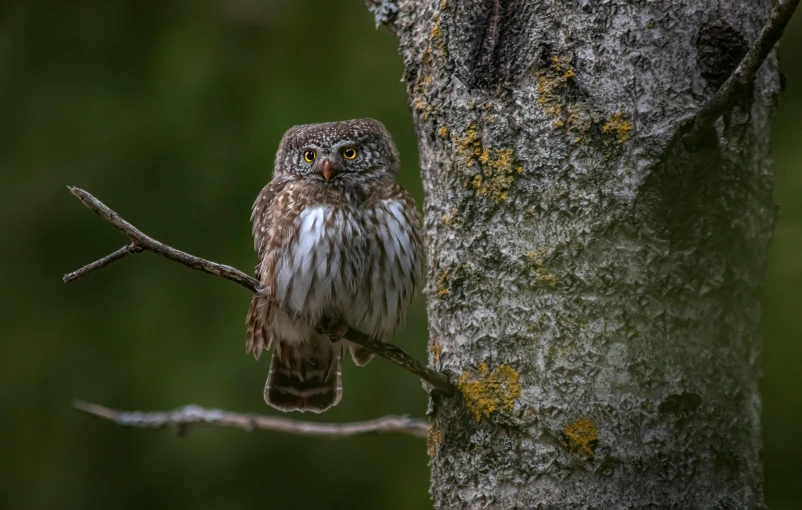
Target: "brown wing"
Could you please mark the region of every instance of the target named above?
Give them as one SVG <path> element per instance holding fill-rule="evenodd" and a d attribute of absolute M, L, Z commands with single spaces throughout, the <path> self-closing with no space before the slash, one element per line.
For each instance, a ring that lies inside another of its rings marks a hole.
<path fill-rule="evenodd" d="M 267 184 L 262 190 L 255 201 L 251 212 L 252 230 L 254 241 L 254 248 L 257 252 L 259 261 L 256 267 L 256 277 L 264 286 L 263 275 L 263 270 L 269 238 L 273 229 L 273 225 L 275 220 L 272 206 L 277 195 L 279 195 L 286 185 L 287 181 L 283 179 L 275 179 Z M 275 312 L 270 301 L 261 295 L 254 295 L 251 302 L 246 319 L 247 330 L 246 335 L 246 353 L 252 353 L 257 360 L 263 351 L 270 348 L 272 343 L 272 336 L 266 326 L 269 322 L 269 316 Z"/>
<path fill-rule="evenodd" d="M 265 186 L 257 197 L 253 205 L 250 219 L 252 223 L 252 234 L 254 238 L 254 248 L 257 252 L 260 263 L 257 266 L 256 277 L 261 280 L 260 270 L 261 262 L 265 255 L 265 251 L 269 234 L 273 227 L 274 219 L 274 215 L 270 207 L 276 197 L 285 187 L 287 183 L 287 179 L 277 179 L 271 181 Z"/>

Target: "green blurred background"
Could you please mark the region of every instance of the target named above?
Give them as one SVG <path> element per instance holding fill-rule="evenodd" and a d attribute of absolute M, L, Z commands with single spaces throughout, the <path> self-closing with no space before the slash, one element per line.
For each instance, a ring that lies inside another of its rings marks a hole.
<path fill-rule="evenodd" d="M 261 401 L 268 360 L 257 362 L 244 354 L 244 317 L 250 295 L 234 284 L 181 268 L 148 253 L 130 258 L 68 286 L 61 283 L 62 275 L 123 245 L 124 238 L 85 209 L 64 187 L 69 184 L 86 188 L 148 233 L 176 247 L 247 270 L 255 264 L 248 219 L 251 202 L 270 176 L 274 150 L 284 130 L 294 124 L 370 116 L 381 119 L 395 136 L 405 161 L 402 183 L 421 199 L 415 140 L 394 38 L 384 29 L 375 31 L 372 18 L 359 0 L 71 1 L 20 0 L 0 3 L 0 349 L 0 432 L 0 509 L 301 508 L 405 509 L 430 507 L 425 441 L 397 435 L 331 440 L 213 428 L 194 429 L 186 440 L 165 432 L 127 430 L 83 416 L 69 408 L 74 397 L 126 409 L 169 409 L 188 403 L 241 411 L 274 412 Z M 802 496 L 802 192 L 802 14 L 797 14 L 782 43 L 782 62 L 789 89 L 781 95 L 773 136 L 780 218 L 770 258 L 764 299 L 765 375 L 763 382 L 766 493 L 772 508 L 798 508 Z M 364 369 L 345 368 L 343 403 L 323 416 L 327 421 L 361 420 L 389 413 L 422 416 L 427 400 L 416 379 L 381 359 Z M 426 354 L 424 306 L 419 299 L 397 341 L 421 360 Z"/>

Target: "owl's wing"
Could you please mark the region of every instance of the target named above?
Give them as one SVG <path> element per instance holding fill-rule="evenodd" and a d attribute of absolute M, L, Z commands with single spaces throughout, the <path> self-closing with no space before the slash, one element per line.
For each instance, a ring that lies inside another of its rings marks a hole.
<path fill-rule="evenodd" d="M 272 227 L 273 220 L 273 216 L 270 212 L 270 206 L 275 198 L 284 188 L 286 184 L 286 180 L 273 180 L 264 187 L 257 197 L 253 205 L 250 219 L 252 223 L 252 234 L 254 238 L 254 248 L 258 253 L 260 260 L 263 259 L 267 238 Z"/>
<path fill-rule="evenodd" d="M 261 283 L 263 278 L 263 262 L 265 258 L 268 239 L 273 230 L 274 212 L 270 207 L 284 188 L 287 181 L 280 179 L 274 179 L 263 188 L 254 203 L 251 214 L 252 232 L 254 239 L 254 247 L 258 255 L 258 263 L 256 267 L 256 277 Z M 246 340 L 246 352 L 251 353 L 258 359 L 262 351 L 269 349 L 272 343 L 272 336 L 267 328 L 268 316 L 273 313 L 273 307 L 270 301 L 257 294 L 252 299 L 246 320 L 247 327 Z"/>

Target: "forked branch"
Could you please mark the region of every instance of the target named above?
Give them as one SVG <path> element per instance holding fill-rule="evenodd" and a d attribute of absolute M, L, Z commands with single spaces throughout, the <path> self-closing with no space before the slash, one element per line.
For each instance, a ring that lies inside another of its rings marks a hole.
<path fill-rule="evenodd" d="M 769 18 L 756 39 L 737 67 L 715 94 L 695 115 L 691 122 L 688 132 L 684 136 L 684 141 L 691 146 L 696 144 L 700 141 L 705 130 L 714 124 L 716 120 L 734 105 L 753 81 L 759 69 L 775 45 L 780 39 L 786 26 L 795 12 L 800 0 L 780 0 L 773 9 Z"/>
<path fill-rule="evenodd" d="M 104 220 L 125 234 L 130 240 L 130 244 L 115 252 L 62 277 L 65 283 L 71 282 L 126 256 L 143 251 L 150 251 L 190 268 L 220 277 L 236 283 L 255 293 L 261 292 L 261 288 L 257 280 L 235 268 L 206 260 L 168 246 L 148 236 L 129 223 L 100 201 L 84 190 L 74 187 L 69 187 L 70 191 L 85 205 Z M 375 340 L 350 327 L 345 337 L 349 341 L 364 347 L 418 376 L 437 390 L 450 396 L 454 394 L 454 387 L 446 375 L 424 366 L 401 349 L 393 345 Z"/>
<path fill-rule="evenodd" d="M 169 427 L 179 435 L 185 435 L 191 427 L 199 425 L 208 425 L 237 428 L 247 431 L 258 430 L 267 430 L 307 436 L 322 436 L 336 438 L 379 433 L 396 433 L 407 434 L 417 437 L 426 437 L 428 425 L 425 421 L 402 416 L 386 416 L 373 420 L 340 424 L 309 422 L 280 417 L 237 413 L 214 409 L 207 409 L 194 405 L 188 405 L 168 412 L 155 412 L 119 411 L 95 404 L 78 401 L 72 403 L 76 409 L 95 417 L 113 422 L 120 426 L 149 429 L 158 429 Z"/>

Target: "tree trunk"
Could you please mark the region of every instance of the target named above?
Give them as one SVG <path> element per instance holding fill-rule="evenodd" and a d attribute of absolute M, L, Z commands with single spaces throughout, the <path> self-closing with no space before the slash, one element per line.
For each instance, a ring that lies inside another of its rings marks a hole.
<path fill-rule="evenodd" d="M 738 63 L 770 12 L 771 0 L 747 2 L 720 0 L 540 0 L 380 1 L 376 17 L 389 17 L 399 40 L 419 144 L 424 187 L 429 271 L 428 301 L 431 365 L 452 375 L 460 390 L 457 398 L 431 396 L 431 493 L 437 508 L 763 508 L 759 380 L 760 372 L 759 289 L 774 217 L 768 126 L 779 82 L 776 58 L 772 54 L 748 93 L 692 151 L 677 140 L 680 127 L 711 96 Z"/>

